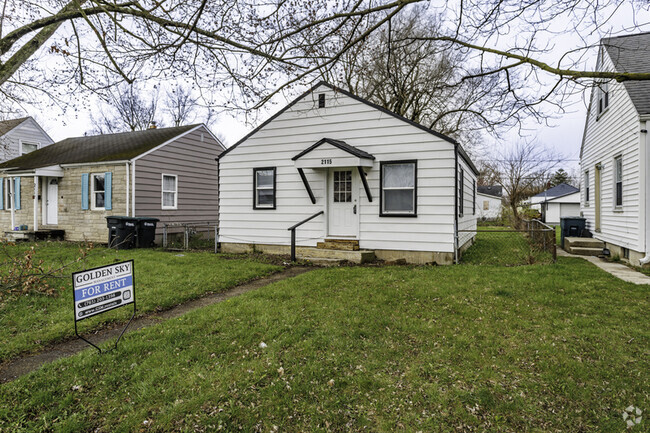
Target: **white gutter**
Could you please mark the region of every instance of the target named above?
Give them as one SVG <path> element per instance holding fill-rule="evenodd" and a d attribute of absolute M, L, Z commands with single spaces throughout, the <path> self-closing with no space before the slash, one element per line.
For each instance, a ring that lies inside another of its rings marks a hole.
<path fill-rule="evenodd" d="M 645 204 L 643 208 L 641 208 L 643 212 L 641 220 L 644 229 L 645 251 L 645 256 L 639 260 L 640 265 L 642 266 L 650 263 L 650 221 L 647 220 L 650 216 L 650 190 L 648 187 L 648 183 L 650 179 L 650 136 L 648 133 L 648 127 L 650 127 L 650 116 L 641 118 L 645 120 L 645 128 L 643 128 L 643 122 L 640 123 L 642 127 L 640 144 L 641 146 L 641 166 L 643 171 L 641 179 L 643 179 L 641 195 L 644 198 Z"/>
<path fill-rule="evenodd" d="M 84 166 L 108 165 L 124 163 L 128 163 L 130 161 L 128 160 L 114 160 L 112 161 L 89 162 L 81 163 L 73 163 L 59 164 L 60 167 L 66 168 L 71 167 L 69 168 Z"/>

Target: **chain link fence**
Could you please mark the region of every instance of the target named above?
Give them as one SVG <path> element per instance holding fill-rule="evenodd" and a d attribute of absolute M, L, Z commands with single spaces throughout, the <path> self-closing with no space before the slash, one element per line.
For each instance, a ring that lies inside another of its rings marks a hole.
<path fill-rule="evenodd" d="M 192 249 L 211 250 L 217 253 L 218 231 L 216 222 L 194 222 L 190 223 L 176 222 L 174 223 L 162 223 L 162 247 L 166 249 L 175 250 L 187 250 Z"/>
<path fill-rule="evenodd" d="M 523 221 L 518 228 L 510 226 L 482 226 L 474 230 L 460 230 L 459 232 L 471 233 L 475 235 L 475 242 L 462 254 L 460 262 L 467 264 L 490 264 L 508 266 L 517 266 L 521 265 L 554 263 L 556 259 L 556 232 L 554 228 L 547 225 L 538 220 Z"/>

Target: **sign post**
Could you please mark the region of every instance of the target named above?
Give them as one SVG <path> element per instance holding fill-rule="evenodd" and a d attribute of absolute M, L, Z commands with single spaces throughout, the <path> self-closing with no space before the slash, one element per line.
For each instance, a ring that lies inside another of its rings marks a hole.
<path fill-rule="evenodd" d="M 76 336 L 93 346 L 101 353 L 101 349 L 78 333 L 77 322 L 111 310 L 128 305 L 133 303 L 133 313 L 129 321 L 124 328 L 115 343 L 115 348 L 134 317 L 136 312 L 135 289 L 133 274 L 133 260 L 77 272 L 72 274 L 75 329 Z"/>

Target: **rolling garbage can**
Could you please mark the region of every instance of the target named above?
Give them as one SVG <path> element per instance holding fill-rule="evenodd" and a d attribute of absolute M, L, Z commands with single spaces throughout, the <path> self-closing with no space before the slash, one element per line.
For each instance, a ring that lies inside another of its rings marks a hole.
<path fill-rule="evenodd" d="M 561 247 L 564 248 L 564 241 L 565 237 L 580 237 L 582 233 L 586 227 L 586 218 L 575 216 L 577 217 L 562 217 L 560 222 L 561 232 Z"/>
<path fill-rule="evenodd" d="M 137 220 L 137 248 L 150 248 L 154 246 L 155 235 L 157 223 L 160 219 L 149 217 L 136 217 L 135 220 Z"/>
<path fill-rule="evenodd" d="M 136 238 L 137 228 L 137 222 L 133 217 L 121 216 L 108 216 L 106 218 L 109 231 L 108 238 L 108 244 L 109 248 L 122 249 L 130 249 L 134 247 Z"/>

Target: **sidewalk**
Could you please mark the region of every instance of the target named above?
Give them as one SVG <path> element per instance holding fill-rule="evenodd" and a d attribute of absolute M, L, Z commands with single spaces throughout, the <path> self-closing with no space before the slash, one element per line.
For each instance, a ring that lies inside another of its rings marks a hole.
<path fill-rule="evenodd" d="M 592 263 L 601 269 L 624 281 L 639 285 L 650 285 L 650 277 L 627 266 L 625 264 L 607 261 L 597 257 L 576 255 L 568 253 L 558 247 L 557 252 L 557 256 L 568 257 L 581 258 Z"/>

